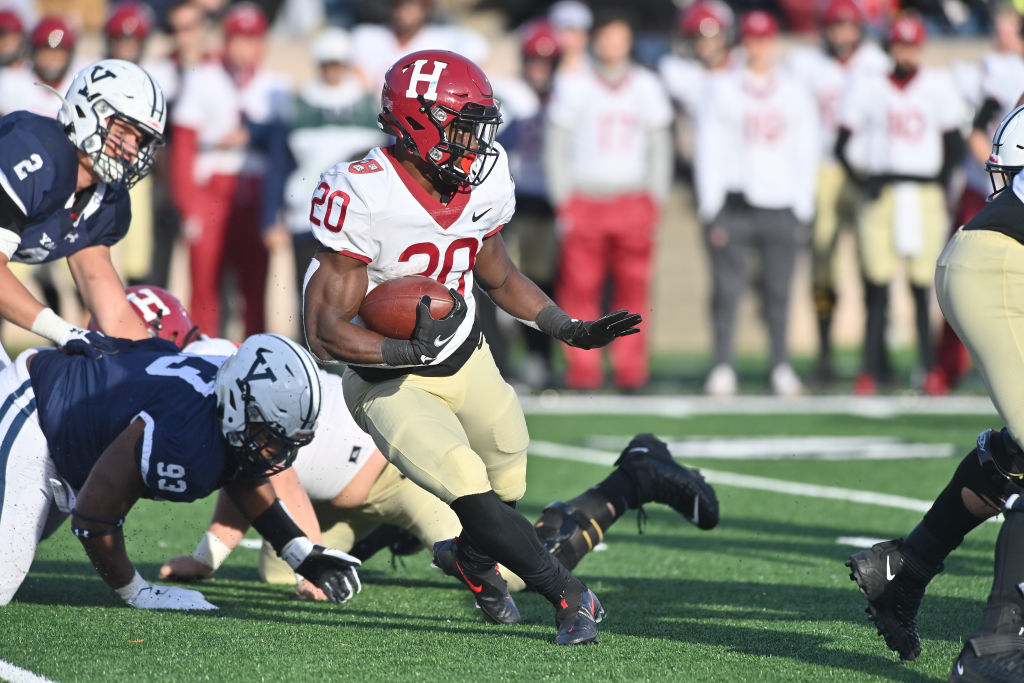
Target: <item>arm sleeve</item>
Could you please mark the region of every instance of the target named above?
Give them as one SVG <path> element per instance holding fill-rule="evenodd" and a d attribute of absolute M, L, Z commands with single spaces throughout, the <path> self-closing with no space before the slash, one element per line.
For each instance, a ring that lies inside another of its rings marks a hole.
<path fill-rule="evenodd" d="M 649 152 L 649 179 L 648 186 L 653 197 L 658 203 L 663 203 L 668 196 L 671 186 L 674 157 L 673 156 L 674 148 L 672 134 L 668 126 L 648 131 L 647 140 Z"/>
<path fill-rule="evenodd" d="M 705 224 L 714 220 L 724 204 L 726 192 L 726 184 L 723 151 L 727 149 L 728 131 L 728 115 L 721 105 L 723 99 L 720 88 L 715 88 L 708 101 L 698 111 L 695 132 L 694 175 L 699 220 Z"/>
<path fill-rule="evenodd" d="M 376 248 L 370 235 L 372 222 L 368 208 L 344 172 L 331 172 L 323 173 L 311 199 L 310 223 L 312 231 L 317 240 L 326 247 L 344 255 L 369 263 L 376 257 Z"/>
<path fill-rule="evenodd" d="M 1001 113 L 1001 107 L 998 101 L 994 97 L 988 96 L 976 112 L 972 122 L 972 128 L 987 134 L 992 121 Z"/>
<path fill-rule="evenodd" d="M 793 180 L 798 183 L 794 208 L 794 214 L 802 223 L 810 223 L 814 216 L 815 192 L 818 174 L 818 160 L 820 152 L 820 124 L 814 102 L 810 94 L 805 91 L 800 93 L 798 107 L 798 148 L 795 153 L 799 155 L 798 167 L 801 176 Z"/>
<path fill-rule="evenodd" d="M 943 159 L 942 166 L 940 171 L 939 180 L 944 183 L 948 181 L 953 172 L 962 160 L 965 150 L 965 142 L 959 130 L 954 129 L 945 132 L 943 135 Z"/>

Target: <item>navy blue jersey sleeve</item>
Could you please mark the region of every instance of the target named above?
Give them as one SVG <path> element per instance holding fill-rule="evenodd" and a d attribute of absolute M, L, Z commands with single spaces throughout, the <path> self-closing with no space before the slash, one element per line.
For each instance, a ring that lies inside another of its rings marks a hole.
<path fill-rule="evenodd" d="M 112 246 L 124 238 L 130 226 L 131 220 L 131 210 L 128 192 L 118 192 L 110 199 L 105 199 L 102 205 L 95 213 L 84 220 L 86 230 L 89 236 L 89 245 Z"/>
<path fill-rule="evenodd" d="M 143 411 L 136 417 L 145 423 L 143 438 L 137 451 L 138 465 L 150 498 L 179 502 L 189 502 L 206 497 L 221 486 L 225 462 L 223 445 L 218 442 L 196 441 L 187 424 L 183 429 L 180 421 L 175 420 L 164 423 L 160 414 Z"/>
<path fill-rule="evenodd" d="M 76 190 L 78 164 L 75 149 L 58 121 L 23 111 L 18 111 L 0 118 L 0 185 L 5 193 L 29 219 L 63 209 Z"/>

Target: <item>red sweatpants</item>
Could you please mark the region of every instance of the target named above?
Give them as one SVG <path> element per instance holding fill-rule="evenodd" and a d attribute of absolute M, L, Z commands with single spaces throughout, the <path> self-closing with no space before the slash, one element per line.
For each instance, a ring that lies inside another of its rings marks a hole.
<path fill-rule="evenodd" d="M 234 270 L 243 300 L 243 317 L 246 336 L 265 331 L 264 304 L 268 263 L 268 255 L 261 237 L 262 180 L 257 176 L 213 175 L 206 185 L 198 187 L 193 205 L 195 213 L 190 218 L 198 219 L 200 228 L 197 235 L 190 237 L 191 293 L 190 316 L 202 333 L 215 337 L 220 336 L 221 296 L 221 279 L 226 272 Z"/>
<path fill-rule="evenodd" d="M 594 321 L 604 313 L 601 309 L 605 283 L 611 276 L 611 310 L 624 309 L 642 314 L 645 318 L 639 333 L 615 340 L 610 346 L 615 384 L 624 389 L 638 388 L 646 384 L 649 374 L 646 330 L 649 323 L 649 294 L 652 265 L 653 240 L 658 211 L 653 199 L 643 192 L 601 199 L 575 195 L 560 209 L 559 217 L 564 229 L 555 295 L 558 303 L 571 317 Z M 567 347 L 567 386 L 577 389 L 592 389 L 603 385 L 602 355 L 599 350 L 585 350 Z"/>

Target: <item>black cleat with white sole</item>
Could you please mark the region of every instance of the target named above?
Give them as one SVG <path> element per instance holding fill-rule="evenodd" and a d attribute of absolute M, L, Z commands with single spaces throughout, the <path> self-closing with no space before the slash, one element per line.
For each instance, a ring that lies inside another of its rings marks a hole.
<path fill-rule="evenodd" d="M 1024 637 L 1012 634 L 991 634 L 970 638 L 959 655 L 947 680 L 951 683 L 955 682 L 984 683 L 1018 683 L 1024 680 Z"/>
<path fill-rule="evenodd" d="M 605 611 L 597 597 L 590 589 L 585 589 L 580 596 L 578 603 L 571 604 L 563 597 L 562 601 L 556 612 L 556 624 L 558 631 L 555 641 L 556 645 L 594 644 L 598 643 L 597 623 L 601 622 L 605 616 Z"/>
<path fill-rule="evenodd" d="M 930 572 L 914 567 L 903 550 L 903 539 L 896 539 L 875 544 L 872 548 L 852 554 L 845 564 L 851 569 L 850 578 L 856 582 L 868 603 L 866 611 L 889 648 L 898 653 L 901 659 L 909 661 L 916 659 L 921 651 L 921 643 L 916 620 L 928 581 L 941 570 L 941 566 Z"/>
<path fill-rule="evenodd" d="M 521 624 L 522 618 L 514 601 L 509 593 L 507 583 L 495 565 L 483 571 L 475 571 L 459 562 L 457 555 L 457 538 L 436 542 L 433 548 L 434 556 L 434 565 L 446 574 L 459 580 L 472 591 L 477 605 L 487 620 L 497 624 Z"/>
<path fill-rule="evenodd" d="M 698 470 L 680 465 L 672 456 L 666 444 L 651 434 L 645 433 L 634 437 L 623 451 L 615 464 L 623 470 L 636 485 L 640 502 L 655 502 L 667 504 L 699 528 L 706 530 L 714 528 L 719 520 L 719 504 L 714 490 L 705 480 Z"/>

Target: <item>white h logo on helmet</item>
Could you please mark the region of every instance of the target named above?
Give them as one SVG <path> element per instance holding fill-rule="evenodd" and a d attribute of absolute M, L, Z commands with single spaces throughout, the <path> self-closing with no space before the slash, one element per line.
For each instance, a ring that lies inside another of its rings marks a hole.
<path fill-rule="evenodd" d="M 126 298 L 143 316 L 146 322 L 149 323 L 160 320 L 160 318 L 171 313 L 170 309 L 158 295 L 151 288 L 142 288 L 135 291 L 126 293 Z"/>
<path fill-rule="evenodd" d="M 411 76 L 409 86 L 406 92 L 406 97 L 415 99 L 418 95 L 417 88 L 418 83 L 422 82 L 426 82 L 428 86 L 427 92 L 423 93 L 425 99 L 433 101 L 437 99 L 437 86 L 441 75 L 448 63 L 438 61 L 434 61 L 434 68 L 432 73 L 428 74 L 422 73 L 423 66 L 427 63 L 427 59 L 418 59 L 413 64 L 413 72 Z"/>

